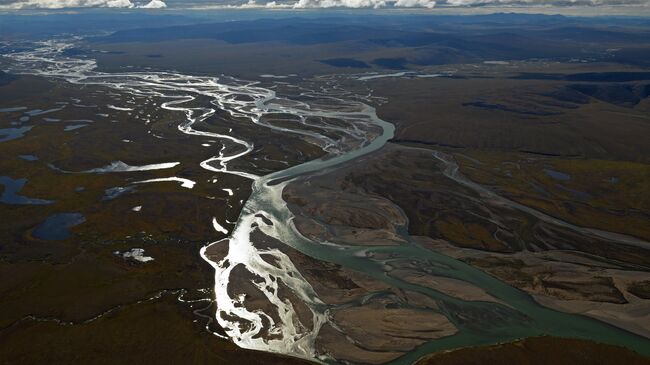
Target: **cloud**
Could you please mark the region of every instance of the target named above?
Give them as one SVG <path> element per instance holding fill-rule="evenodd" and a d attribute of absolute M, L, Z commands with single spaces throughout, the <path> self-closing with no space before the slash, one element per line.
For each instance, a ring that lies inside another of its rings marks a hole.
<path fill-rule="evenodd" d="M 250 0 L 246 3 L 238 5 L 227 5 L 222 7 L 244 9 L 259 8 L 282 9 L 307 9 L 330 8 L 352 8 L 356 9 L 365 8 L 376 8 L 374 9 L 394 7 L 400 8 L 434 8 L 437 2 L 433 0 L 299 0 L 295 2 L 281 2 L 273 1 L 265 3 L 259 3 L 254 0 Z"/>
<path fill-rule="evenodd" d="M 145 4 L 139 3 L 135 3 L 130 0 L 21 0 L 7 3 L 6 2 L 0 2 L 6 4 L 0 4 L 0 9 L 53 9 L 76 8 L 86 8 L 90 7 L 109 8 L 128 8 L 158 9 L 167 7 L 166 3 L 161 0 L 152 0 Z"/>
<path fill-rule="evenodd" d="M 507 6 L 511 5 L 528 6 L 605 6 L 628 5 L 650 5 L 650 0 L 445 0 L 441 4 L 452 7 L 469 7 L 492 6 Z"/>
<path fill-rule="evenodd" d="M 339 7 L 350 8 L 378 8 L 385 7 L 387 1 L 381 0 L 300 0 L 294 4 L 293 7 L 298 9 L 309 8 L 335 8 Z"/>
<path fill-rule="evenodd" d="M 436 1 L 420 0 L 399 0 L 395 2 L 394 6 L 397 7 L 403 7 L 410 8 L 415 7 L 432 8 L 436 6 Z"/>
<path fill-rule="evenodd" d="M 167 5 L 164 1 L 158 0 L 151 0 L 150 2 L 144 5 L 138 6 L 138 8 L 149 9 L 158 9 L 165 8 L 168 6 Z"/>
<path fill-rule="evenodd" d="M 650 6 L 650 0 L 273 0 L 269 2 L 263 2 L 263 0 L 249 0 L 245 2 L 234 3 L 221 0 L 204 0 L 197 8 L 214 9 L 224 8 L 235 9 L 305 9 L 338 8 L 430 8 L 439 7 L 444 8 L 466 8 L 489 7 L 537 7 L 541 9 L 549 7 L 576 7 L 585 6 L 589 7 L 606 6 L 633 5 Z"/>
<path fill-rule="evenodd" d="M 18 9 L 37 8 L 56 9 L 80 7 L 98 7 L 121 8 L 131 8 L 135 5 L 129 0 L 26 0 L 24 1 L 20 1 L 8 4 L 7 7 Z"/>
<path fill-rule="evenodd" d="M 432 8 L 436 7 L 449 8 L 511 7 L 537 7 L 541 9 L 548 7 L 575 7 L 621 6 L 632 5 L 650 7 L 650 0 L 270 0 L 169 0 L 169 6 L 173 8 L 216 9 L 305 9 L 332 8 Z M 37 8 L 54 9 L 90 7 L 121 8 L 159 9 L 168 7 L 166 0 L 0 0 L 0 9 L 33 9 Z"/>
<path fill-rule="evenodd" d="M 448 8 L 467 7 L 487 7 L 494 6 L 498 7 L 509 6 L 544 7 L 553 6 L 557 7 L 578 6 L 618 6 L 633 5 L 650 6 L 650 0 L 437 0 L 439 1 L 431 0 L 299 0 L 293 3 L 292 8 L 332 8 L 336 7 L 347 8 L 425 8 L 444 7 Z M 274 0 L 272 5 L 282 7 L 288 3 L 276 3 Z"/>

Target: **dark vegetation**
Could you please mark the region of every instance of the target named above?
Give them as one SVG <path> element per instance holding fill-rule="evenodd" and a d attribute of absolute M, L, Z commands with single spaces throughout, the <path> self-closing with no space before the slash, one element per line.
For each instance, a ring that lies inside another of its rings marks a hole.
<path fill-rule="evenodd" d="M 179 116 L 164 111 L 155 104 L 141 97 L 136 101 L 143 115 L 105 108 L 107 104 L 125 105 L 130 96 L 113 93 L 102 87 L 85 87 L 34 76 L 22 76 L 0 88 L 0 106 L 26 108 L 0 114 L 0 130 L 17 124 L 34 126 L 24 137 L 1 143 L 0 175 L 28 180 L 20 194 L 51 199 L 50 205 L 0 204 L 0 274 L 4 279 L 0 285 L 0 363 L 65 363 L 79 361 L 91 363 L 254 363 L 302 364 L 306 361 L 242 350 L 205 330 L 206 319 L 213 311 L 208 302 L 184 303 L 177 299 L 181 294 L 185 300 L 210 299 L 214 271 L 197 253 L 204 244 L 225 236 L 211 228 L 209 223 L 214 216 L 222 222 L 236 220 L 243 201 L 249 193 L 248 181 L 232 175 L 219 176 L 219 185 L 205 182 L 214 177 L 197 164 L 212 153 L 198 141 L 193 142 L 177 131 Z M 232 128 L 242 135 L 252 135 L 259 139 L 252 157 L 261 172 L 277 169 L 276 160 L 286 160 L 286 152 L 299 158 L 313 159 L 321 151 L 300 141 L 262 149 L 264 142 L 280 138 L 263 131 L 245 131 L 254 127 L 217 114 L 202 127 L 207 129 Z M 72 171 L 81 171 L 105 165 L 117 159 L 135 165 L 171 161 L 182 162 L 177 169 L 145 172 L 93 174 L 64 173 L 49 166 Z M 50 217 L 69 212 L 80 212 L 84 219 L 61 234 L 43 236 L 38 227 Z M 173 183 L 132 185 L 137 180 L 171 175 L 194 179 L 199 184 L 190 190 Z M 155 260 L 143 263 L 117 255 L 136 247 L 141 248 Z M 34 109 L 49 110 L 59 102 L 68 102 L 63 109 L 21 121 L 25 111 Z M 94 120 L 82 129 L 66 132 L 64 128 L 76 119 Z M 103 198 L 115 187 L 128 187 L 124 194 L 110 199 Z M 149 113 L 153 121 L 148 126 L 141 117 Z M 221 190 L 219 186 L 233 188 L 233 197 Z M 29 162 L 20 155 L 36 155 L 38 159 Z M 210 331 L 222 331 L 218 326 L 211 325 Z M 134 206 L 142 206 L 142 212 L 132 211 Z M 137 145 L 123 140 L 138 140 Z M 101 117 L 105 112 L 113 119 Z M 161 139 L 151 136 L 153 130 Z"/>
<path fill-rule="evenodd" d="M 535 58 L 568 60 L 574 58 L 628 63 L 638 65 L 648 65 L 649 60 L 641 55 L 650 55 L 650 33 L 647 22 L 640 24 L 640 29 L 611 28 L 612 22 L 626 20 L 568 18 L 537 15 L 528 16 L 525 22 L 513 19 L 518 17 L 504 14 L 466 17 L 440 16 L 368 17 L 344 16 L 306 20 L 301 18 L 283 19 L 268 19 L 222 23 L 211 23 L 119 31 L 109 36 L 93 39 L 99 43 L 149 42 L 210 38 L 231 44 L 241 44 L 274 42 L 298 46 L 347 44 L 347 53 L 364 54 L 363 50 L 370 50 L 374 53 L 381 48 L 384 56 L 359 59 L 388 69 L 399 69 L 407 67 L 467 62 L 479 62 L 483 60 L 519 60 Z M 566 77 L 570 81 L 596 81 L 600 79 L 608 80 L 630 81 L 629 77 L 649 79 L 650 73 L 609 72 L 604 74 L 582 74 Z M 624 53 L 609 51 L 616 47 L 626 49 L 633 46 L 636 51 L 633 57 Z M 540 74 L 520 76 L 552 78 L 556 76 Z M 353 45 L 361 51 L 353 51 L 348 45 Z"/>
<path fill-rule="evenodd" d="M 345 68 L 345 67 L 356 68 L 370 68 L 370 66 L 364 62 L 355 59 L 345 58 L 335 58 L 331 59 L 321 60 L 320 62 L 331 66 Z"/>
<path fill-rule="evenodd" d="M 600 344 L 579 340 L 548 337 L 537 337 L 500 345 L 479 347 L 472 349 L 458 350 L 429 356 L 417 362 L 417 365 L 476 365 L 488 363 L 498 365 L 514 364 L 527 365 L 545 365 L 549 364 L 564 365 L 586 364 L 601 365 L 623 363 L 631 365 L 643 365 L 650 364 L 649 360 L 635 353 L 620 347 Z"/>
<path fill-rule="evenodd" d="M 3 86 L 8 84 L 17 79 L 17 76 L 4 72 L 0 70 L 0 86 Z"/>
<path fill-rule="evenodd" d="M 640 298 L 645 299 L 650 299 L 650 280 L 647 281 L 635 282 L 628 288 L 629 292 L 635 295 Z"/>
<path fill-rule="evenodd" d="M 642 100 L 646 98 L 650 95 L 650 84 L 642 85 L 614 84 L 572 84 L 567 87 L 583 94 L 605 102 L 611 103 L 619 106 L 632 107 L 636 105 Z"/>
<path fill-rule="evenodd" d="M 650 72 L 589 72 L 587 73 L 565 74 L 533 73 L 523 73 L 512 78 L 517 79 L 551 80 L 577 81 L 586 82 L 620 82 L 637 81 L 650 80 Z"/>

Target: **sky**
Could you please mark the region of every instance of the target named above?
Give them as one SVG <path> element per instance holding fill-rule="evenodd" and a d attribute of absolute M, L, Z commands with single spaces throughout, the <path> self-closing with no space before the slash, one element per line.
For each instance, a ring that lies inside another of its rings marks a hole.
<path fill-rule="evenodd" d="M 0 8 L 7 9 L 56 9 L 96 7 L 113 8 L 164 8 L 167 6 L 164 0 L 151 0 L 143 1 L 121 0 L 0 0 Z"/>
<path fill-rule="evenodd" d="M 503 8 L 537 8 L 541 9 L 556 8 L 588 9 L 592 10 L 600 8 L 638 8 L 650 10 L 650 0 L 188 0 L 41 0 L 0 0 L 0 9 L 7 10 L 38 9 L 98 8 L 150 9 L 215 8 L 236 8 L 301 9 L 324 8 L 379 8 L 383 9 L 398 8 L 452 8 L 473 9 L 498 7 Z"/>

